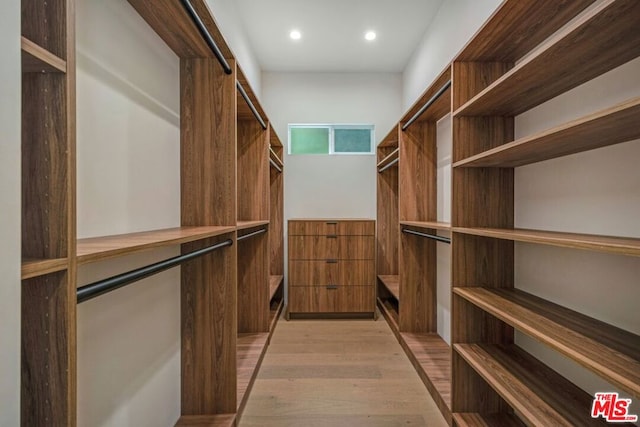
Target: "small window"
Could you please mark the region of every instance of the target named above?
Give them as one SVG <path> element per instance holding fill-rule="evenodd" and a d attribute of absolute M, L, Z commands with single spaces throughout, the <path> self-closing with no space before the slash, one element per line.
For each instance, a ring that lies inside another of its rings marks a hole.
<path fill-rule="evenodd" d="M 374 150 L 374 125 L 348 125 L 326 124 L 289 124 L 289 154 L 373 154 Z"/>

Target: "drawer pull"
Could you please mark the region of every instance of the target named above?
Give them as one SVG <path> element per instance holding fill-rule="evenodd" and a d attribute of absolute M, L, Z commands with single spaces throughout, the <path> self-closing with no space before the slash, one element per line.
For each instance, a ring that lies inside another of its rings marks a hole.
<path fill-rule="evenodd" d="M 331 222 L 326 222 L 327 225 L 337 225 L 337 221 L 333 221 Z"/>
<path fill-rule="evenodd" d="M 327 258 L 326 263 L 330 264 L 334 264 L 339 262 L 338 261 L 337 259 L 328 259 Z"/>
<path fill-rule="evenodd" d="M 337 238 L 337 235 L 328 235 L 325 237 L 335 239 Z"/>
<path fill-rule="evenodd" d="M 333 290 L 334 290 L 338 289 L 338 285 L 334 284 L 330 284 L 326 286 L 326 289 Z"/>

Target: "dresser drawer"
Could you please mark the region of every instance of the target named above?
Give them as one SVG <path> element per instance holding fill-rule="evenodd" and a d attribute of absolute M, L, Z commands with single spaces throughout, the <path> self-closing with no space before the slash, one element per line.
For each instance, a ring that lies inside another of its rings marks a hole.
<path fill-rule="evenodd" d="M 352 235 L 356 236 L 361 235 L 375 235 L 375 222 L 371 221 L 352 221 L 328 220 L 306 221 L 300 221 L 290 220 L 289 225 L 288 235 Z"/>
<path fill-rule="evenodd" d="M 289 259 L 294 260 L 316 260 L 339 259 L 375 259 L 375 236 L 321 236 L 289 235 Z"/>
<path fill-rule="evenodd" d="M 312 287 L 297 287 L 289 294 L 289 312 L 294 313 L 349 313 L 372 312 L 375 310 L 375 287 L 371 286 L 338 286 L 334 288 L 328 288 L 325 286 L 316 286 Z"/>
<path fill-rule="evenodd" d="M 301 286 L 324 286 L 328 285 L 349 286 L 375 286 L 375 266 L 373 260 L 343 260 L 321 261 L 291 260 L 289 267 L 289 275 L 288 282 L 290 286 L 298 287 Z"/>

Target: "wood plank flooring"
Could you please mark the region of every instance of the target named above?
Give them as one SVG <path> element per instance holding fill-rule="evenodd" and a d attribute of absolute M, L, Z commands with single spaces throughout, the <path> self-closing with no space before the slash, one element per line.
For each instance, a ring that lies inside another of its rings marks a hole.
<path fill-rule="evenodd" d="M 309 320 L 279 321 L 239 423 L 239 427 L 268 426 L 289 427 L 297 426 L 314 427 L 328 426 L 339 427 L 448 426 L 384 319 L 376 320 Z"/>

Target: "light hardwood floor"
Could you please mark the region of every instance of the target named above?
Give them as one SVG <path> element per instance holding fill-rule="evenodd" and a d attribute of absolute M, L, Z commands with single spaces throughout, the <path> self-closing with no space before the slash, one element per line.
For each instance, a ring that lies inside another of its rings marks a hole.
<path fill-rule="evenodd" d="M 279 321 L 238 426 L 318 427 L 323 426 L 339 427 L 448 426 L 383 318 L 376 320 L 305 320 Z"/>

